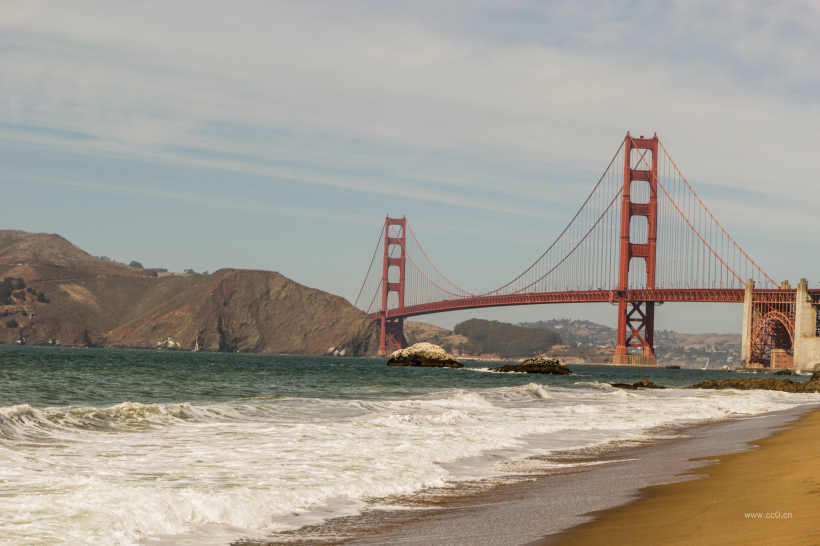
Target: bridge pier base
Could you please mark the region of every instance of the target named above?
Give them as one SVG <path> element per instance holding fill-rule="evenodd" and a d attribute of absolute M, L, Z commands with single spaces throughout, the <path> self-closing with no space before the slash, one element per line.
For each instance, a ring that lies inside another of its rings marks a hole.
<path fill-rule="evenodd" d="M 631 354 L 627 355 L 615 355 L 613 358 L 613 365 L 632 366 L 646 366 L 653 367 L 657 366 L 657 358 L 654 356 L 636 355 Z"/>
<path fill-rule="evenodd" d="M 797 286 L 795 304 L 795 325 L 793 349 L 793 366 L 794 370 L 814 371 L 816 366 L 820 366 L 820 339 L 817 335 L 817 310 L 812 303 L 812 299 L 808 292 L 807 279 L 801 279 Z"/>
<path fill-rule="evenodd" d="M 403 318 L 389 319 L 381 318 L 381 337 L 379 351 L 379 356 L 385 356 L 396 350 L 402 349 L 407 347 L 407 342 L 403 332 Z"/>
<path fill-rule="evenodd" d="M 654 302 L 628 302 L 624 296 L 619 296 L 618 301 L 618 326 L 617 333 L 618 337 L 615 354 L 613 360 L 613 365 L 636 366 L 657 366 L 657 359 L 654 353 Z M 642 354 L 629 354 L 629 348 L 642 350 Z"/>
<path fill-rule="evenodd" d="M 818 336 L 818 298 L 815 291 L 809 292 L 806 279 L 801 279 L 796 289 L 792 289 L 787 281 L 783 282 L 778 290 L 755 290 L 755 283 L 751 280 L 747 282 L 744 303 L 743 326 L 741 350 L 741 368 L 788 368 L 804 371 L 813 371 L 820 368 L 820 336 Z"/>
<path fill-rule="evenodd" d="M 748 279 L 745 287 L 742 326 L 741 353 L 740 355 L 741 367 L 748 367 L 751 355 L 751 332 L 753 317 L 752 318 L 753 304 L 752 300 L 755 284 L 755 280 Z"/>

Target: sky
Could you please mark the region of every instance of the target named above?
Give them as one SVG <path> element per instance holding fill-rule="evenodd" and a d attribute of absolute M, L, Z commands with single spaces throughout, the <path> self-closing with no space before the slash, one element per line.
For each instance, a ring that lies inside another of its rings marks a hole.
<path fill-rule="evenodd" d="M 570 219 L 605 169 L 626 134 L 658 135 L 698 194 L 737 242 L 771 277 L 820 286 L 815 223 L 820 193 L 817 164 L 820 137 L 820 2 L 665 2 L 421 1 L 417 2 L 235 1 L 48 2 L 0 0 L 0 190 L 4 196 L 0 228 L 59 234 L 94 255 L 177 271 L 232 267 L 274 270 L 300 283 L 355 300 L 386 216 L 406 216 L 429 256 L 450 279 L 471 291 L 487 291 L 514 278 L 541 255 Z M 446 327 L 473 316 L 513 322 L 569 318 L 615 325 L 615 308 L 590 304 L 516 307 L 439 314 L 419 318 Z M 741 309 L 738 305 L 667 304 L 656 312 L 656 328 L 687 332 L 740 332 Z"/>

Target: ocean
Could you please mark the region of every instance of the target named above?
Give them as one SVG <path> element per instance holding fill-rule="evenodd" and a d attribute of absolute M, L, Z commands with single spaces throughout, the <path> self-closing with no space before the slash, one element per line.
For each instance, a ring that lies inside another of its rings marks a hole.
<path fill-rule="evenodd" d="M 334 515 L 353 515 L 392 497 L 412 498 L 432 489 L 446 492 L 466 483 L 542 472 L 550 466 L 589 463 L 549 462 L 549 453 L 603 448 L 616 442 L 656 440 L 678 426 L 780 410 L 818 401 L 818 395 L 752 391 L 693 391 L 680 389 L 708 378 L 749 377 L 725 372 L 570 365 L 576 376 L 551 376 L 489 373 L 484 364 L 468 363 L 465 369 L 391 368 L 381 359 L 2 346 L 0 350 L 0 545 L 133 545 L 225 545 L 242 538 L 276 540 L 276 536 Z M 623 391 L 607 385 L 611 382 L 632 382 L 642 379 L 677 388 L 654 391 Z"/>

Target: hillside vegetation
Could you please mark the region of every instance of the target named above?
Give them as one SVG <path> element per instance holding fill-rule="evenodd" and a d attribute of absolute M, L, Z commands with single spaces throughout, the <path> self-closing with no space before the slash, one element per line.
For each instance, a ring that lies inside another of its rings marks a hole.
<path fill-rule="evenodd" d="M 505 358 L 534 356 L 548 352 L 553 346 L 561 343 L 561 337 L 551 330 L 544 328 L 528 328 L 508 323 L 478 319 L 471 319 L 455 325 L 454 333 L 468 338 L 468 342 L 455 347 L 460 352 L 465 352 L 469 354 L 496 354 Z"/>

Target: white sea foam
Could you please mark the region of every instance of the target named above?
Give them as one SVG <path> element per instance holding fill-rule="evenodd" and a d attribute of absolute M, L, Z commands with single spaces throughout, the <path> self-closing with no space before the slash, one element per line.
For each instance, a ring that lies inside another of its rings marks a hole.
<path fill-rule="evenodd" d="M 783 409 L 818 400 L 818 396 L 759 391 L 623 391 L 598 383 L 561 387 L 534 384 L 477 391 L 454 390 L 417 398 L 365 400 L 334 400 L 269 397 L 216 405 L 123 403 L 105 408 L 34 408 L 24 405 L 0 408 L 0 543 L 9 545 L 42 544 L 130 545 L 160 535 L 164 545 L 219 524 L 233 533 L 282 530 L 295 524 L 285 517 L 340 498 L 375 498 L 451 484 L 459 465 L 472 464 L 490 451 L 506 453 L 507 460 L 569 447 L 585 447 L 613 440 L 642 439 L 652 427 Z M 505 471 L 505 466 L 487 462 L 479 473 Z"/>

